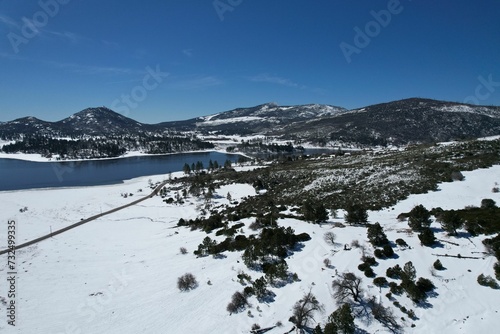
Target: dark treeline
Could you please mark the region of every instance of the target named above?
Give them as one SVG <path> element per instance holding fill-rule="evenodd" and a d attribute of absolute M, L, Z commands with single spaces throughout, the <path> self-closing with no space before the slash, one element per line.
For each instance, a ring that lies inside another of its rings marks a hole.
<path fill-rule="evenodd" d="M 131 150 L 140 150 L 150 154 L 160 154 L 181 152 L 214 148 L 213 144 L 196 139 L 181 137 L 167 137 L 147 136 L 135 137 L 115 136 L 107 138 L 91 138 L 71 140 L 65 139 L 54 139 L 42 136 L 33 135 L 31 136 L 26 136 L 21 140 L 3 146 L 2 151 L 8 153 L 36 153 L 46 157 L 51 157 L 56 154 L 62 159 L 77 159 L 96 158 L 117 157 Z"/>
<path fill-rule="evenodd" d="M 304 151 L 304 148 L 300 146 L 295 147 L 290 143 L 284 144 L 278 144 L 274 143 L 270 144 L 265 144 L 260 141 L 254 142 L 248 141 L 244 141 L 236 146 L 231 146 L 227 148 L 227 152 L 232 152 L 236 150 L 243 152 L 254 152 L 285 153 L 292 153 L 298 151 Z"/>

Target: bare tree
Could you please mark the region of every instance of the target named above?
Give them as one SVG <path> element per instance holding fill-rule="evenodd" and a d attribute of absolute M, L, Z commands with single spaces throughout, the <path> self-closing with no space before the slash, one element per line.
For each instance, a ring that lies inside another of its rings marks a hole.
<path fill-rule="evenodd" d="M 244 309 L 249 304 L 247 300 L 247 297 L 242 293 L 238 291 L 233 294 L 231 301 L 227 306 L 226 310 L 231 314 L 236 313 Z"/>
<path fill-rule="evenodd" d="M 377 320 L 393 332 L 396 332 L 400 327 L 396 320 L 396 319 L 391 309 L 387 307 L 387 308 L 375 300 L 375 297 L 372 297 L 369 303 L 369 305 L 371 308 L 373 316 Z"/>
<path fill-rule="evenodd" d="M 331 245 L 335 245 L 336 235 L 332 232 L 326 232 L 324 235 L 324 240 Z"/>
<path fill-rule="evenodd" d="M 295 303 L 293 307 L 293 316 L 289 319 L 299 328 L 304 328 L 309 322 L 314 321 L 314 313 L 320 311 L 318 312 L 323 312 L 323 307 L 310 290 L 308 293 L 304 295 L 302 299 Z"/>
<path fill-rule="evenodd" d="M 198 283 L 194 275 L 190 273 L 187 273 L 182 276 L 178 278 L 177 287 L 178 285 L 179 290 L 184 291 L 188 291 L 194 289 L 198 286 Z"/>
<path fill-rule="evenodd" d="M 335 292 L 334 296 L 339 302 L 343 301 L 349 297 L 352 297 L 356 302 L 359 301 L 360 296 L 363 292 L 361 285 L 362 279 L 358 277 L 353 273 L 347 272 L 340 275 L 340 278 L 336 279 L 332 282 L 332 286 Z"/>

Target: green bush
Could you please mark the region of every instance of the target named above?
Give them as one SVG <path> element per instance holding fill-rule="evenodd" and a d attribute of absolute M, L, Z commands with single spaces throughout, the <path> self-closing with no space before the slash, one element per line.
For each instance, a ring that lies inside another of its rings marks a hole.
<path fill-rule="evenodd" d="M 395 295 L 401 295 L 404 290 L 401 286 L 394 282 L 390 282 L 389 284 L 390 290 L 391 293 Z"/>
<path fill-rule="evenodd" d="M 389 245 L 385 245 L 383 248 L 383 252 L 385 256 L 389 258 L 394 256 L 394 252 L 392 247 Z"/>
<path fill-rule="evenodd" d="M 496 281 L 495 280 L 495 279 L 490 276 L 485 276 L 484 274 L 480 274 L 477 279 L 477 281 L 480 285 L 485 286 L 487 286 L 493 289 L 499 289 L 500 287 Z"/>
<path fill-rule="evenodd" d="M 393 279 L 400 279 L 401 277 L 402 270 L 400 266 L 398 265 L 397 265 L 393 267 L 389 267 L 386 271 L 386 276 Z"/>
<path fill-rule="evenodd" d="M 375 258 L 373 257 L 364 257 L 363 261 L 370 266 L 374 266 L 378 264 Z"/>
<path fill-rule="evenodd" d="M 388 283 L 387 279 L 384 277 L 376 277 L 373 281 L 374 285 L 378 286 L 379 287 L 383 287 L 387 285 Z"/>
<path fill-rule="evenodd" d="M 374 253 L 375 257 L 381 259 L 385 259 L 386 257 L 382 249 L 375 249 Z"/>
<path fill-rule="evenodd" d="M 399 238 L 395 240 L 396 244 L 400 247 L 406 247 L 404 248 L 408 247 L 408 245 L 405 241 L 404 239 Z"/>
<path fill-rule="evenodd" d="M 365 269 L 364 273 L 366 277 L 372 278 L 376 276 L 372 268 L 370 267 L 369 267 Z"/>
<path fill-rule="evenodd" d="M 416 283 L 417 288 L 423 292 L 427 293 L 428 292 L 432 291 L 435 287 L 433 283 L 428 279 L 420 277 Z"/>
<path fill-rule="evenodd" d="M 422 245 L 427 246 L 431 246 L 435 244 L 436 240 L 434 233 L 430 228 L 422 228 L 420 233 L 418 235 L 419 240 L 420 240 Z"/>
<path fill-rule="evenodd" d="M 243 291 L 244 295 L 248 297 L 254 295 L 255 293 L 254 288 L 250 286 L 246 286 Z"/>
<path fill-rule="evenodd" d="M 359 270 L 364 272 L 367 268 L 371 268 L 370 267 L 367 263 L 362 263 L 358 265 L 358 268 Z"/>
<path fill-rule="evenodd" d="M 500 262 L 496 262 L 494 265 L 495 276 L 497 280 L 500 280 Z"/>
<path fill-rule="evenodd" d="M 442 270 L 446 269 L 444 267 L 439 259 L 438 259 L 433 263 L 433 267 L 437 270 Z"/>

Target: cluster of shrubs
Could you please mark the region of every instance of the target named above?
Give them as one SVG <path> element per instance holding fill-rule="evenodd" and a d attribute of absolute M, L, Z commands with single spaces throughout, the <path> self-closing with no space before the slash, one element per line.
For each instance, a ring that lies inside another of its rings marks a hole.
<path fill-rule="evenodd" d="M 237 313 L 245 309 L 249 304 L 247 298 L 247 297 L 244 293 L 237 291 L 232 295 L 231 302 L 228 304 L 226 309 L 230 314 Z"/>
<path fill-rule="evenodd" d="M 200 229 L 205 232 L 209 233 L 216 229 L 220 228 L 224 226 L 223 219 L 222 215 L 218 214 L 219 213 L 215 213 L 206 218 L 199 218 L 194 219 L 186 220 L 182 218 L 178 221 L 177 226 L 181 227 L 184 226 L 189 226 L 193 230 Z"/>
<path fill-rule="evenodd" d="M 480 285 L 489 287 L 493 289 L 500 289 L 500 287 L 496 280 L 493 277 L 489 276 L 485 276 L 484 274 L 480 274 L 477 279 L 477 281 Z"/>
<path fill-rule="evenodd" d="M 285 259 L 291 250 L 300 242 L 308 241 L 312 238 L 306 233 L 295 235 L 295 231 L 291 228 L 279 227 L 273 227 L 271 228 L 263 228 L 258 237 L 249 238 L 249 244 L 246 248 L 242 256 L 242 258 L 246 266 L 250 268 L 261 267 L 263 263 L 267 262 L 267 258 L 274 257 L 281 259 Z"/>
<path fill-rule="evenodd" d="M 398 301 L 394 301 L 393 304 L 396 307 L 400 309 L 403 313 L 407 314 L 410 319 L 416 319 L 416 317 L 415 312 L 411 309 L 408 310 L 407 308 L 401 305 Z"/>
<path fill-rule="evenodd" d="M 372 268 L 372 266 L 374 266 L 378 264 L 375 259 L 374 257 L 366 257 L 366 256 L 362 259 L 363 261 L 358 267 L 359 270 L 363 271 L 366 277 L 372 278 L 376 276 Z"/>
<path fill-rule="evenodd" d="M 252 242 L 255 237 L 251 235 L 249 239 L 244 235 L 238 235 L 235 237 L 228 237 L 223 241 L 219 243 L 209 237 L 204 238 L 203 242 L 199 245 L 197 250 L 194 251 L 194 254 L 198 256 L 217 255 L 226 251 L 242 251 L 246 249 Z"/>
<path fill-rule="evenodd" d="M 404 268 L 402 268 L 398 265 L 388 268 L 386 272 L 387 277 L 394 279 L 401 279 L 401 284 L 399 285 L 394 282 L 390 282 L 389 285 L 391 293 L 399 295 L 404 291 L 406 292 L 409 298 L 418 303 L 426 299 L 427 295 L 426 294 L 435 288 L 434 284 L 428 279 L 420 277 L 417 281 L 416 278 L 416 271 L 411 261 L 405 264 Z"/>
<path fill-rule="evenodd" d="M 243 223 L 238 223 L 229 228 L 224 227 L 216 232 L 216 236 L 220 236 L 222 235 L 230 237 L 230 236 L 234 236 L 238 231 L 241 228 L 246 225 Z"/>
<path fill-rule="evenodd" d="M 394 256 L 394 252 L 386 235 L 383 230 L 383 229 L 379 223 L 369 224 L 367 230 L 367 236 L 371 244 L 376 247 L 383 247 L 375 249 L 374 254 L 376 258 L 382 259 L 389 258 Z"/>
<path fill-rule="evenodd" d="M 389 245 L 385 245 L 382 249 L 377 248 L 374 252 L 375 257 L 379 258 L 380 259 L 390 258 L 394 256 L 395 252 L 394 254 L 393 248 Z"/>
<path fill-rule="evenodd" d="M 388 284 L 388 282 L 386 278 L 384 277 L 376 277 L 373 281 L 374 285 L 378 287 L 386 287 Z"/>
<path fill-rule="evenodd" d="M 255 296 L 259 301 L 263 301 L 267 298 L 273 295 L 271 291 L 267 289 L 268 285 L 268 281 L 264 277 L 260 277 L 254 281 L 249 281 L 250 285 L 249 285 L 244 288 L 244 294 L 249 297 L 250 296 Z"/>

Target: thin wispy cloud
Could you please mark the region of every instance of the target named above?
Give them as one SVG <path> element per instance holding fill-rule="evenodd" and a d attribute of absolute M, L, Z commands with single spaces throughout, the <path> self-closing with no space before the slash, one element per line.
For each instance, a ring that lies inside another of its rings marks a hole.
<path fill-rule="evenodd" d="M 3 52 L 0 52 L 0 57 L 3 58 L 14 60 L 21 60 L 28 61 L 29 59 L 15 55 L 15 54 Z"/>
<path fill-rule="evenodd" d="M 179 89 L 190 90 L 200 89 L 212 87 L 222 85 L 223 81 L 213 76 L 206 76 L 202 77 L 198 77 L 196 78 L 183 80 L 176 83 L 172 84 L 172 87 Z"/>
<path fill-rule="evenodd" d="M 119 48 L 120 45 L 118 43 L 111 41 L 105 40 L 101 40 L 102 45 L 103 45 L 109 48 L 115 48 L 113 49 Z"/>
<path fill-rule="evenodd" d="M 46 37 L 50 37 L 58 39 L 69 42 L 75 44 L 79 42 L 87 39 L 75 33 L 69 32 L 70 31 L 59 32 L 46 29 L 42 31 L 46 34 Z"/>
<path fill-rule="evenodd" d="M 111 67 L 101 66 L 85 65 L 70 63 L 61 63 L 51 61 L 46 63 L 50 65 L 58 68 L 67 70 L 75 73 L 93 75 L 97 74 L 114 75 L 144 75 L 148 72 L 145 70 L 139 70 L 128 68 Z"/>
<path fill-rule="evenodd" d="M 142 59 L 146 58 L 149 54 L 149 52 L 145 49 L 144 49 L 140 48 L 142 49 L 137 49 L 133 51 L 132 57 L 136 58 L 137 59 Z"/>
<path fill-rule="evenodd" d="M 4 52 L 0 52 L 0 58 L 4 58 L 13 60 L 20 61 L 44 64 L 45 66 L 49 66 L 54 68 L 66 70 L 75 73 L 91 75 L 144 75 L 148 73 L 146 69 L 138 70 L 138 69 L 115 67 L 106 66 L 86 65 L 79 64 L 73 63 L 65 63 L 53 61 L 30 58 L 19 56 Z"/>
<path fill-rule="evenodd" d="M 186 49 L 182 50 L 182 53 L 186 56 L 190 58 L 193 57 L 193 50 L 191 49 Z"/>
<path fill-rule="evenodd" d="M 0 24 L 2 24 L 10 28 L 20 29 L 21 27 L 18 22 L 8 16 L 4 15 L 5 14 L 0 14 Z"/>
<path fill-rule="evenodd" d="M 50 30 L 44 27 L 38 27 L 34 24 L 31 25 L 36 27 L 36 32 L 37 36 L 54 39 L 64 40 L 72 43 L 76 43 L 83 40 L 88 40 L 85 38 L 75 33 L 67 31 L 58 31 Z M 20 35 L 22 35 L 21 29 L 23 28 L 23 24 L 27 24 L 22 21 L 19 22 L 8 16 L 0 13 L 0 25 L 3 25 L 12 30 L 11 32 Z M 23 19 L 32 23 L 29 19 Z"/>
<path fill-rule="evenodd" d="M 267 74 L 259 74 L 259 75 L 248 78 L 251 81 L 256 82 L 260 82 L 269 83 L 290 87 L 303 89 L 307 87 L 298 84 L 289 79 L 276 76 L 272 76 Z"/>

